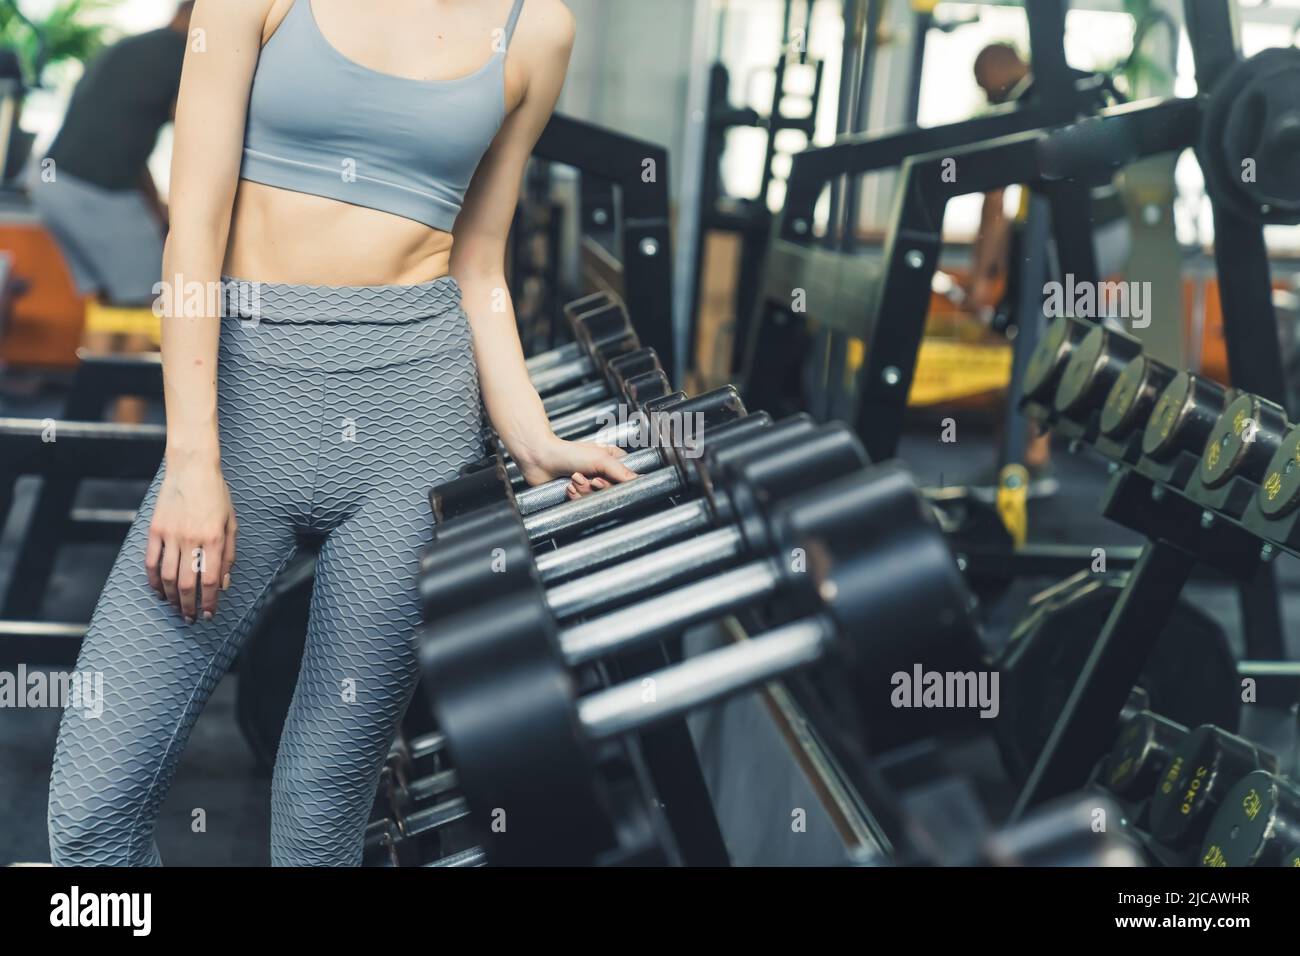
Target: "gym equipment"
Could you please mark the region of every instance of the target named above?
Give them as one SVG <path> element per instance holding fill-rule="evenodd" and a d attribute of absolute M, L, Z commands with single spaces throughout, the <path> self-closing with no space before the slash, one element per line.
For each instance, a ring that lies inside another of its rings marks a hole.
<path fill-rule="evenodd" d="M 1141 353 L 1142 345 L 1135 337 L 1098 325 L 1090 329 L 1071 351 L 1061 374 L 1053 399 L 1054 408 L 1059 413 L 1067 415 L 1083 409 L 1090 410 L 1104 403 L 1109 393 L 1127 366 Z"/>
<path fill-rule="evenodd" d="M 594 285 L 614 291 L 625 305 L 643 345 L 653 348 L 661 358 L 669 378 L 675 382 L 684 380 L 685 369 L 673 323 L 673 289 L 668 178 L 669 158 L 664 146 L 559 113 L 551 118 L 533 150 L 534 157 L 578 169 L 583 190 L 593 186 L 617 192 L 617 201 L 601 205 L 612 241 L 606 246 L 588 233 L 589 222 L 583 218 L 582 251 Z M 642 175 L 647 168 L 660 171 L 654 178 Z"/>
<path fill-rule="evenodd" d="M 1198 845 L 1203 838 L 1217 809 L 1222 805 L 1229 791 L 1251 771 L 1262 769 L 1275 772 L 1277 768 L 1276 758 L 1253 743 L 1212 725 L 1203 725 L 1194 729 L 1172 752 L 1169 764 L 1150 801 L 1150 830 L 1153 838 L 1170 849 L 1183 850 Z"/>
<path fill-rule="evenodd" d="M 147 481 L 153 477 L 163 453 L 165 434 L 162 426 L 0 419 L 0 518 L 7 520 L 11 515 L 16 481 L 24 475 L 59 481 L 99 479 Z M 0 660 L 52 666 L 71 665 L 76 661 L 84 626 L 9 619 L 0 628 Z M 34 530 L 43 536 L 41 545 L 52 553 L 69 541 L 119 541 L 125 529 L 120 513 L 93 510 L 72 512 L 67 521 Z M 18 599 L 11 580 L 5 606 Z"/>
<path fill-rule="evenodd" d="M 616 419 L 598 431 L 576 437 L 574 441 L 591 442 L 598 445 L 633 446 L 675 444 L 680 445 L 685 438 L 698 437 L 716 425 L 727 423 L 745 415 L 745 408 L 734 386 L 726 385 L 722 388 L 686 399 L 685 393 L 675 392 L 631 408 L 629 415 L 617 416 L 611 413 L 605 420 Z M 504 450 L 498 447 L 497 453 L 461 468 L 460 475 L 469 476 L 503 467 L 511 485 L 524 488 L 524 477 L 517 465 Z M 491 487 L 491 480 L 485 475 L 478 475 L 478 480 L 485 481 L 484 489 Z M 602 419 L 595 419 L 587 423 L 593 427 Z M 553 497 L 547 492 L 545 499 L 549 500 Z M 471 480 L 467 488 L 475 486 Z"/>
<path fill-rule="evenodd" d="M 1184 370 L 1176 374 L 1159 396 L 1143 431 L 1141 448 L 1144 455 L 1158 462 L 1169 462 L 1180 450 L 1199 455 L 1224 409 L 1232 399 L 1232 393 L 1222 385 Z"/>
<path fill-rule="evenodd" d="M 1026 363 L 1022 395 L 1025 401 L 1050 402 L 1059 384 L 1061 376 L 1074 349 L 1089 331 L 1092 326 L 1085 321 L 1069 316 L 1059 316 L 1051 321 Z"/>
<path fill-rule="evenodd" d="M 1291 514 L 1300 503 L 1300 428 L 1292 428 L 1278 448 L 1265 470 L 1265 475 L 1258 494 L 1258 504 L 1263 515 L 1270 519 L 1282 519 Z"/>
<path fill-rule="evenodd" d="M 769 543 L 766 520 L 769 510 L 783 498 L 862 468 L 867 463 L 859 443 L 845 427 L 835 424 L 814 428 L 806 418 L 797 418 L 735 443 L 709 446 L 702 457 L 692 461 L 689 477 L 701 493 L 699 502 L 682 505 L 650 520 L 655 526 L 630 535 L 623 528 L 594 548 L 582 541 L 549 554 L 546 571 L 528 547 L 538 531 L 503 509 L 469 524 L 464 532 L 441 535 L 422 561 L 420 588 L 427 621 L 480 600 L 490 601 L 513 589 L 540 593 L 544 605 L 558 619 L 591 612 L 700 573 L 725 566 L 747 554 L 766 553 Z M 540 590 L 545 581 L 574 574 L 627 555 L 626 534 L 647 549 L 688 531 L 716 529 L 577 580 Z M 611 517 L 609 509 L 593 514 L 590 503 L 613 494 L 601 493 L 538 514 L 591 523 Z M 563 523 L 555 520 L 546 529 L 554 534 Z M 632 489 L 641 478 L 620 487 Z"/>
<path fill-rule="evenodd" d="M 1169 766 L 1175 750 L 1188 735 L 1186 727 L 1150 711 L 1143 711 L 1134 715 L 1125 725 L 1113 749 L 1100 768 L 1099 781 L 1109 790 L 1125 800 L 1142 801 L 1150 797 Z"/>
<path fill-rule="evenodd" d="M 1300 163 L 1300 110 L 1295 106 L 1300 97 L 1300 50 L 1288 47 L 1263 50 L 1250 58 L 1233 63 L 1218 80 L 1209 96 L 1196 155 L 1205 173 L 1207 190 L 1220 202 L 1247 219 L 1263 223 L 1300 224 L 1300 184 L 1295 173 Z"/>
<path fill-rule="evenodd" d="M 1211 431 L 1201 460 L 1200 479 L 1207 488 L 1219 489 L 1236 476 L 1255 484 L 1262 483 L 1266 470 L 1288 429 L 1285 410 L 1281 406 L 1250 394 L 1242 394 L 1235 398 L 1225 409 Z"/>
<path fill-rule="evenodd" d="M 1105 399 L 1100 420 L 1100 432 L 1112 440 L 1122 441 L 1136 430 L 1145 426 L 1165 389 L 1177 374 L 1176 370 L 1146 355 L 1138 355 L 1129 362 L 1116 380 Z"/>
<path fill-rule="evenodd" d="M 829 658 L 839 650 L 851 655 L 853 678 L 868 699 L 887 687 L 888 670 L 877 665 L 883 661 L 915 658 L 917 637 L 966 639 L 968 597 L 941 536 L 936 532 L 910 482 L 898 469 L 882 468 L 846 476 L 792 500 L 773 517 L 772 528 L 787 555 L 796 547 L 817 556 L 805 572 L 791 574 L 791 586 L 801 597 L 794 606 L 815 612 L 737 644 L 580 698 L 557 651 L 557 637 L 551 616 L 535 590 L 520 589 L 427 626 L 420 654 L 436 719 L 443 730 L 481 842 L 493 863 L 585 863 L 627 843 L 622 818 L 595 767 L 600 744 Z M 506 697 L 515 703 L 511 708 L 483 708 L 482 701 Z M 900 510 L 899 499 L 909 492 L 911 501 Z"/>
<path fill-rule="evenodd" d="M 1052 588 L 1016 627 L 997 667 L 1002 673 L 1000 712 L 994 730 L 1006 765 L 1014 780 L 1026 780 L 1056 721 L 1098 635 L 1121 598 L 1127 578 L 1126 573 L 1084 571 Z M 1239 719 L 1241 692 L 1234 658 L 1225 633 L 1213 619 L 1186 601 L 1177 601 L 1144 663 L 1138 685 L 1148 692 L 1151 709 L 1172 721 L 1190 726 L 1209 722 L 1235 731 Z"/>
<path fill-rule="evenodd" d="M 1293 783 L 1266 770 L 1254 770 L 1243 777 L 1224 797 L 1209 825 L 1201 848 L 1200 865 L 1210 867 L 1279 866 L 1300 848 L 1300 792 Z"/>

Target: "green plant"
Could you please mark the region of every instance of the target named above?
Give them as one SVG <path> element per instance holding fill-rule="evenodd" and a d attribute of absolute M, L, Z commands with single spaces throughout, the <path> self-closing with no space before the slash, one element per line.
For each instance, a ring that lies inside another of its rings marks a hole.
<path fill-rule="evenodd" d="M 19 6 L 18 0 L 0 0 L 0 45 L 14 50 L 18 53 L 30 82 L 40 86 L 47 66 L 66 60 L 89 61 L 108 41 L 109 28 L 91 15 L 116 7 L 121 0 L 59 0 L 44 18 L 36 20 L 26 15 Z"/>
<path fill-rule="evenodd" d="M 1173 48 L 1177 49 L 1178 27 L 1166 11 L 1162 10 L 1154 0 L 1123 0 L 1122 9 L 1134 19 L 1135 29 L 1132 50 L 1126 57 L 1118 61 L 1111 70 L 1112 75 L 1123 78 L 1129 95 L 1139 95 L 1141 90 L 1167 85 L 1171 80 L 1168 70 L 1145 51 L 1148 37 L 1162 29 L 1169 32 Z"/>

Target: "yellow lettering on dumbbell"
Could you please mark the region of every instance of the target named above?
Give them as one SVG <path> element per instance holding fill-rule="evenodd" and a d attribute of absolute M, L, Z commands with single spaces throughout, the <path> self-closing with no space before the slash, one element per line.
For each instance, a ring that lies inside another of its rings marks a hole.
<path fill-rule="evenodd" d="M 1262 807 L 1262 801 L 1256 790 L 1252 788 L 1246 795 L 1243 801 L 1243 807 L 1249 819 L 1254 820 L 1254 819 Z"/>
<path fill-rule="evenodd" d="M 1227 863 L 1221 848 L 1217 845 L 1211 845 L 1202 859 L 1203 865 L 1210 867 L 1227 867 Z"/>
<path fill-rule="evenodd" d="M 1280 492 L 1282 481 L 1280 472 L 1273 472 L 1268 475 L 1263 486 L 1269 500 L 1275 499 Z"/>
<path fill-rule="evenodd" d="M 1217 442 L 1209 447 L 1206 454 L 1208 467 L 1212 469 L 1216 467 L 1218 463 L 1220 455 L 1220 445 Z"/>
<path fill-rule="evenodd" d="M 1172 791 L 1174 782 L 1177 780 L 1183 761 L 1183 757 L 1179 757 L 1171 763 L 1170 769 L 1166 772 L 1165 779 L 1161 787 L 1162 792 L 1167 794 Z"/>

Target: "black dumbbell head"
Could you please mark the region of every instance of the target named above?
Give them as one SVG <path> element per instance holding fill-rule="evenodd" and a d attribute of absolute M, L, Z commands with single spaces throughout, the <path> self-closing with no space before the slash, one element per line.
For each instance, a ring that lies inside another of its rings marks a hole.
<path fill-rule="evenodd" d="M 1100 432 L 1113 439 L 1122 440 L 1146 423 L 1159 396 L 1177 372 L 1173 368 L 1146 355 L 1139 355 L 1124 368 L 1105 399 L 1100 420 Z"/>
<path fill-rule="evenodd" d="M 1144 455 L 1161 462 L 1170 460 L 1182 451 L 1200 456 L 1211 431 L 1230 399 L 1229 393 L 1222 385 L 1186 371 L 1181 371 L 1175 375 L 1158 397 L 1144 430 L 1142 447 Z"/>
<path fill-rule="evenodd" d="M 1269 463 L 1258 493 L 1258 503 L 1263 514 L 1270 519 L 1280 519 L 1292 513 L 1300 503 L 1300 427 L 1292 427 Z"/>
<path fill-rule="evenodd" d="M 1187 728 L 1158 715 L 1144 711 L 1135 715 L 1125 724 L 1114 747 L 1101 768 L 1099 782 L 1113 793 L 1125 799 L 1140 800 L 1149 797 L 1168 767 L 1174 750 L 1188 734 Z"/>
<path fill-rule="evenodd" d="M 1300 844 L 1300 794 L 1293 784 L 1267 771 L 1257 770 L 1248 774 L 1227 793 L 1211 822 L 1201 848 L 1200 865 L 1210 867 L 1279 866 Z"/>
<path fill-rule="evenodd" d="M 1276 770 L 1276 759 L 1251 742 L 1212 725 L 1203 725 L 1194 729 L 1172 753 L 1169 765 L 1159 782 L 1151 799 L 1150 810 L 1151 835 L 1160 843 L 1174 850 L 1185 850 L 1199 845 L 1215 812 L 1222 803 L 1228 791 L 1250 772 L 1257 769 Z"/>
<path fill-rule="evenodd" d="M 1050 402 L 1056 390 L 1062 373 L 1073 349 L 1089 330 L 1090 325 L 1073 317 L 1063 316 L 1052 319 L 1026 365 L 1023 395 L 1027 399 L 1042 402 Z"/>
<path fill-rule="evenodd" d="M 1053 401 L 1055 411 L 1076 417 L 1088 415 L 1103 404 L 1109 391 L 1126 366 L 1141 353 L 1141 342 L 1129 335 L 1098 325 L 1088 331 L 1071 352 L 1061 376 Z"/>
<path fill-rule="evenodd" d="M 1211 488 L 1220 487 L 1236 476 L 1262 484 L 1272 458 L 1280 446 L 1288 428 L 1285 410 L 1278 405 L 1246 392 L 1238 396 L 1226 407 L 1208 436 L 1201 458 L 1200 476 L 1202 483 Z"/>

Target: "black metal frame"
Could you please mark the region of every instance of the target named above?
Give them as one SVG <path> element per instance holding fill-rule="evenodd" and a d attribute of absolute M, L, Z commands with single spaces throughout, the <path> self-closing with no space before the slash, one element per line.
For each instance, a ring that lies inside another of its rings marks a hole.
<path fill-rule="evenodd" d="M 643 344 L 656 350 L 674 382 L 683 379 L 683 351 L 678 348 L 672 316 L 673 284 L 669 223 L 668 152 L 663 146 L 558 113 L 552 117 L 534 149 L 534 156 L 578 169 L 582 176 L 584 230 L 588 224 L 586 212 L 600 204 L 617 214 L 611 217 L 613 243 L 612 256 L 602 257 L 609 267 L 605 279 L 626 303 L 630 316 Z M 654 162 L 654 181 L 642 179 L 646 161 Z M 612 188 L 617 187 L 617 205 L 612 205 Z"/>

